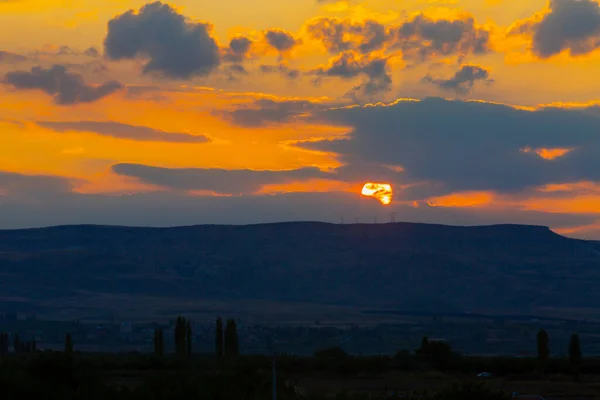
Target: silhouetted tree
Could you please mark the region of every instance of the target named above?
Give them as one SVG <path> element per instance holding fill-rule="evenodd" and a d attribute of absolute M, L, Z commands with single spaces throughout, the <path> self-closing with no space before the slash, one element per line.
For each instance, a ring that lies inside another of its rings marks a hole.
<path fill-rule="evenodd" d="M 9 338 L 7 333 L 0 333 L 0 359 L 2 359 L 6 358 L 8 354 L 9 344 Z"/>
<path fill-rule="evenodd" d="M 64 352 L 68 355 L 72 355 L 73 353 L 74 348 L 74 344 L 72 339 L 72 335 L 69 333 L 67 333 L 65 337 Z"/>
<path fill-rule="evenodd" d="M 223 335 L 224 337 L 223 326 L 223 322 L 221 318 L 216 319 L 215 340 L 215 349 L 217 357 L 222 357 L 224 353 L 224 340 Z"/>
<path fill-rule="evenodd" d="M 550 354 L 549 343 L 549 335 L 544 329 L 540 329 L 537 335 L 537 357 L 543 379 L 544 375 L 545 367 L 548 360 Z"/>
<path fill-rule="evenodd" d="M 580 370 L 580 366 L 582 357 L 582 355 L 579 336 L 576 334 L 572 334 L 569 345 L 569 360 L 574 381 L 579 381 Z"/>
<path fill-rule="evenodd" d="M 238 338 L 237 327 L 236 323 L 234 319 L 229 319 L 226 324 L 225 331 L 225 356 L 230 357 L 235 357 L 239 355 L 239 343 Z"/>
<path fill-rule="evenodd" d="M 13 349 L 15 354 L 17 354 L 19 353 L 21 348 L 21 344 L 20 339 L 18 334 L 14 334 L 13 341 Z"/>
<path fill-rule="evenodd" d="M 418 349 L 414 352 L 418 355 L 428 355 L 429 353 L 429 344 L 430 344 L 429 340 L 427 336 L 423 336 L 421 341 L 421 345 L 419 349 Z"/>
<path fill-rule="evenodd" d="M 186 324 L 186 350 L 188 358 L 191 357 L 192 352 L 192 348 L 193 334 L 190 321 L 188 320 Z"/>
<path fill-rule="evenodd" d="M 174 335 L 175 343 L 176 355 L 183 357 L 186 355 L 186 321 L 184 317 L 179 316 L 177 319 L 175 329 Z"/>
<path fill-rule="evenodd" d="M 154 339 L 154 352 L 155 356 L 159 357 L 163 357 L 164 353 L 164 337 L 163 330 L 158 328 L 156 330 L 155 328 Z"/>

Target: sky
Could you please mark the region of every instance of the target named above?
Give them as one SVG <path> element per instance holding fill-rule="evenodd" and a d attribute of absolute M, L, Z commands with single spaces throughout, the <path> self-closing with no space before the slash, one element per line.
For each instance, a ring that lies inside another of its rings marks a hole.
<path fill-rule="evenodd" d="M 600 4 L 595 0 L 259 0 L 179 0 L 151 2 L 136 0 L 0 0 L 0 199 L 0 230 L 68 224 L 103 224 L 149 226 L 256 223 L 301 220 L 337 222 L 386 222 L 390 220 L 465 225 L 508 223 L 544 225 L 565 236 L 600 240 L 600 41 Z M 390 183 L 395 191 L 392 203 L 386 206 L 359 193 L 366 182 Z"/>

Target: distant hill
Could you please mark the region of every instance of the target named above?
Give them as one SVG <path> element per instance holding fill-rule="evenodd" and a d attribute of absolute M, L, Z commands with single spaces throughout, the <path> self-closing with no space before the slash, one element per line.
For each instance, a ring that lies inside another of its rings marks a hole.
<path fill-rule="evenodd" d="M 377 309 L 447 312 L 533 313 L 541 309 L 600 309 L 600 243 L 567 238 L 554 233 L 546 227 L 513 225 L 462 227 L 407 223 L 369 224 L 330 224 L 312 221 L 241 226 L 208 225 L 172 228 L 142 228 L 99 226 L 66 226 L 38 229 L 0 231 L 0 309 L 38 310 L 42 307 L 63 307 L 61 301 L 72 303 L 90 296 L 132 295 L 159 298 L 172 302 L 178 298 L 233 301 L 258 300 Z"/>

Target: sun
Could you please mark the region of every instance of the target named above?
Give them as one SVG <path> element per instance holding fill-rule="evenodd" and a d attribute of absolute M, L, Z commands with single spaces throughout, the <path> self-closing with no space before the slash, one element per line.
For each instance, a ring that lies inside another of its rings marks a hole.
<path fill-rule="evenodd" d="M 392 202 L 393 194 L 392 185 L 385 183 L 376 183 L 368 182 L 363 186 L 361 194 L 364 196 L 373 197 L 380 201 L 384 205 L 388 205 Z"/>

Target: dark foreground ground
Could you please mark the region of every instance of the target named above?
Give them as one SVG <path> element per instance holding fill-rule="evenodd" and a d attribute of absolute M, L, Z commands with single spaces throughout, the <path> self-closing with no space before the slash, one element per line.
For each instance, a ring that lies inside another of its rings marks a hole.
<path fill-rule="evenodd" d="M 574 382 L 567 359 L 550 359 L 543 382 L 537 366 L 537 360 L 529 358 L 485 358 L 454 355 L 439 359 L 432 359 L 403 352 L 391 357 L 367 357 L 349 356 L 338 349 L 317 352 L 313 357 L 277 356 L 277 395 L 278 400 L 299 399 L 398 399 L 402 398 L 441 399 L 509 399 L 512 393 L 543 395 L 547 399 L 557 398 L 566 399 L 600 398 L 600 359 L 584 359 L 581 368 L 580 382 Z M 40 399 L 165 399 L 248 400 L 272 398 L 272 359 L 264 356 L 243 356 L 226 359 L 200 355 L 178 358 L 171 355 L 160 357 L 138 354 L 66 354 L 62 352 L 41 352 L 19 356 L 11 355 L 3 359 L 0 368 L 1 399 L 35 398 Z M 483 371 L 491 372 L 492 378 L 478 378 L 477 374 Z"/>

